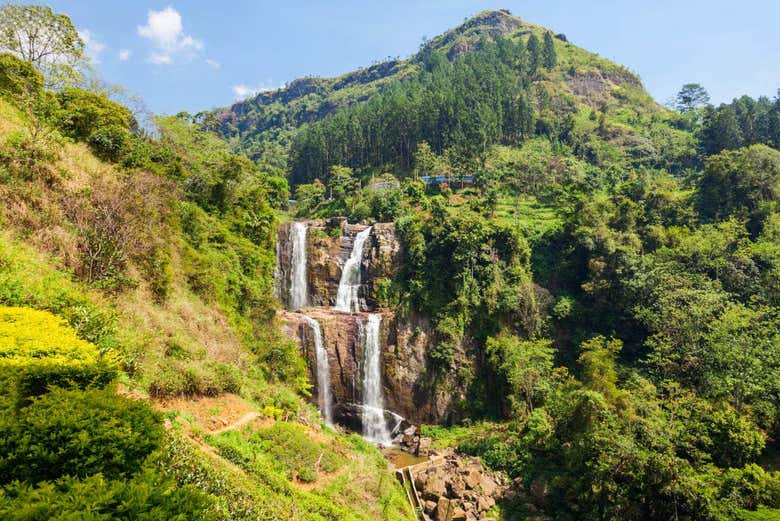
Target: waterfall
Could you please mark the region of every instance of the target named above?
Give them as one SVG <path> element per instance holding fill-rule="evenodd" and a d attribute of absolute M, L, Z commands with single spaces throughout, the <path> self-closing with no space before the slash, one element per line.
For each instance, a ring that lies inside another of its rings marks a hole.
<path fill-rule="evenodd" d="M 327 424 L 332 426 L 333 422 L 333 403 L 331 397 L 328 354 L 324 347 L 322 333 L 320 325 L 318 321 L 311 317 L 304 315 L 305 319 L 311 328 L 315 345 L 316 357 L 316 372 L 318 403 L 320 411 Z"/>
<path fill-rule="evenodd" d="M 376 443 L 387 444 L 392 443 L 391 434 L 388 430 L 385 416 L 382 385 L 380 330 L 381 320 L 381 315 L 372 313 L 368 315 L 365 331 L 364 352 L 363 398 L 363 409 L 362 414 L 363 434 L 367 439 Z"/>
<path fill-rule="evenodd" d="M 360 311 L 361 306 L 358 295 L 361 281 L 361 267 L 364 245 L 371 232 L 371 226 L 356 235 L 352 251 L 343 268 L 338 288 L 335 309 L 339 311 L 354 312 Z"/>
<path fill-rule="evenodd" d="M 308 298 L 306 241 L 307 233 L 307 224 L 299 222 L 293 222 L 290 231 L 290 240 L 291 250 L 290 261 L 291 265 L 290 276 L 289 309 L 296 310 L 307 306 Z"/>

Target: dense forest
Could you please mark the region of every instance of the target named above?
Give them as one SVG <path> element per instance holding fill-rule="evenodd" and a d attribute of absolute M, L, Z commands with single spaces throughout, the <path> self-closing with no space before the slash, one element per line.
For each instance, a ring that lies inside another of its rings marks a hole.
<path fill-rule="evenodd" d="M 488 11 L 423 44 L 416 55 L 332 79 L 306 79 L 221 110 L 156 118 L 153 133 L 141 126 L 133 112 L 87 82 L 77 64 L 64 72 L 0 40 L 0 163 L 0 409 L 0 517 L 4 519 L 417 519 L 378 450 L 359 436 L 326 426 L 309 400 L 312 384 L 297 344 L 283 336 L 272 291 L 279 220 L 347 217 L 350 223 L 393 223 L 404 255 L 401 268 L 370 295 L 383 309 L 429 317 L 433 336 L 425 378 L 444 388 L 452 382 L 464 391 L 444 425 L 421 426 L 435 446 L 474 456 L 508 477 L 512 492 L 490 512 L 502 520 L 780 520 L 780 98 L 742 96 L 715 107 L 701 84 L 684 85 L 671 108 L 657 105 L 632 72 L 573 45 L 566 37 L 499 11 Z M 77 63 L 85 51 L 68 18 L 41 7 L 2 6 L 4 28 L 37 21 L 68 35 L 61 43 Z M 252 429 L 225 431 L 204 428 L 192 403 L 225 408 L 228 395 L 260 419 Z"/>

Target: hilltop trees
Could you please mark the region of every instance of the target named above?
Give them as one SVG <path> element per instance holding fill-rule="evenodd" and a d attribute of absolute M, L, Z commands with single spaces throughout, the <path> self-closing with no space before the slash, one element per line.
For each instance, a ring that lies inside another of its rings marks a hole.
<path fill-rule="evenodd" d="M 717 107 L 706 106 L 700 131 L 701 141 L 701 148 L 706 155 L 716 154 L 726 149 L 733 150 L 746 146 L 757 144 L 764 144 L 780 149 L 780 91 L 774 101 L 766 97 L 760 97 L 756 99 L 746 96 L 735 99 L 730 103 L 721 105 Z"/>

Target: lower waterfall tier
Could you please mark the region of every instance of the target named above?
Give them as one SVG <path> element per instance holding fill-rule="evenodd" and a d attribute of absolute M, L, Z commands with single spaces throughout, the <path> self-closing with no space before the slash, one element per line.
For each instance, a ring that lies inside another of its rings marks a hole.
<path fill-rule="evenodd" d="M 456 404 L 466 397 L 455 381 L 440 381 L 435 386 L 426 368 L 431 326 L 427 319 L 413 315 L 401 318 L 391 311 L 381 311 L 379 338 L 384 404 L 384 408 L 401 416 L 413 423 L 441 423 L 452 420 Z M 299 343 L 312 371 L 312 381 L 316 381 L 314 371 L 317 362 L 315 342 L 306 315 L 320 323 L 323 346 L 328 355 L 331 397 L 334 403 L 334 420 L 349 426 L 356 424 L 354 405 L 363 403 L 364 357 L 363 336 L 369 313 L 343 313 L 330 308 L 316 307 L 295 312 L 281 311 L 280 315 L 288 335 Z M 315 403 L 319 400 L 315 388 L 313 399 Z"/>

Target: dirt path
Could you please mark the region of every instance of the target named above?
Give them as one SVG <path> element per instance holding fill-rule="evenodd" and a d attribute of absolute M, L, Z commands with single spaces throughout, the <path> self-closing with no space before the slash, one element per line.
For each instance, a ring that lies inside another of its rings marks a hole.
<path fill-rule="evenodd" d="M 238 420 L 233 423 L 213 431 L 209 434 L 216 435 L 228 431 L 238 429 L 248 424 L 261 416 L 258 412 L 253 411 L 246 414 Z"/>

